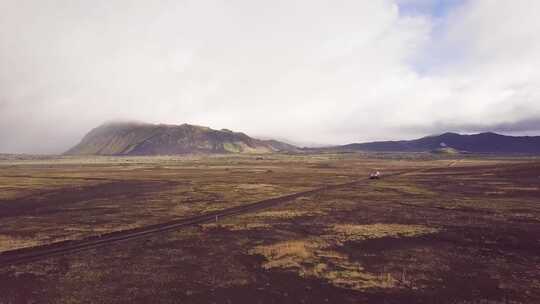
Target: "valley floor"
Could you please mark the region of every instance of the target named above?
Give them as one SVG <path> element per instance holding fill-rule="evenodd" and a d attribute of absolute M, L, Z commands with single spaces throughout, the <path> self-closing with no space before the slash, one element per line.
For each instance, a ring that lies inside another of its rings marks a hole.
<path fill-rule="evenodd" d="M 79 252 L 45 258 L 33 262 L 0 266 L 0 303 L 391 303 L 540 303 L 540 160 L 528 158 L 449 158 L 420 155 L 372 155 L 352 154 L 276 155 L 258 156 L 83 158 L 60 158 L 0 161 L 0 252 L 72 240 L 78 240 L 204 214 L 271 198 L 336 184 L 359 181 L 348 186 L 307 194 L 273 207 L 215 221 Z M 381 170 L 383 179 L 367 180 L 368 173 Z"/>

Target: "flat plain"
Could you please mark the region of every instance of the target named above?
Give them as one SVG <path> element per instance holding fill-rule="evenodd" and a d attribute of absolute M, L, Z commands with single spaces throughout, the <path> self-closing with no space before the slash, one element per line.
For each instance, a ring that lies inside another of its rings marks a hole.
<path fill-rule="evenodd" d="M 55 157 L 39 159 L 0 159 L 0 256 L 45 245 L 66 243 L 70 240 L 83 240 L 219 211 L 271 198 L 317 189 L 271 207 L 181 228 L 80 251 L 42 258 L 36 261 L 0 266 L 0 303 L 386 303 L 540 303 L 540 160 L 536 158 L 414 154 L 345 154 L 288 154 L 156 157 Z M 380 180 L 368 180 L 367 176 L 376 169 L 384 174 Z"/>

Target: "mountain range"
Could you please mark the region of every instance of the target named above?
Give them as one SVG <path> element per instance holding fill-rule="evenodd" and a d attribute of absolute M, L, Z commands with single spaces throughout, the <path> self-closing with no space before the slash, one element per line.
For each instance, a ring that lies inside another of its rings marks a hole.
<path fill-rule="evenodd" d="M 450 151 L 455 152 L 484 153 L 493 153 L 510 154 L 514 153 L 531 154 L 536 154 L 540 153 L 540 136 L 508 136 L 490 132 L 475 134 L 465 135 L 454 133 L 446 133 L 439 135 L 429 136 L 414 140 L 386 141 L 382 141 L 363 143 L 356 143 L 334 147 L 334 149 L 346 151 L 397 152 L 443 152 Z"/>
<path fill-rule="evenodd" d="M 67 151 L 65 155 L 160 155 L 206 153 L 260 153 L 283 152 L 295 152 L 299 149 L 289 144 L 274 140 L 261 140 L 250 137 L 243 133 L 230 131 L 226 129 L 216 130 L 206 127 L 187 124 L 177 125 L 153 124 L 134 122 L 110 122 L 102 125 L 92 130 L 74 147 Z"/>
<path fill-rule="evenodd" d="M 465 153 L 532 154 L 540 154 L 540 136 L 508 136 L 490 132 L 468 135 L 453 133 L 446 133 L 413 140 L 383 141 L 350 144 L 324 148 L 300 148 L 284 142 L 270 139 L 265 140 L 253 138 L 241 132 L 236 132 L 226 129 L 217 130 L 206 127 L 187 124 L 177 125 L 140 123 L 141 122 L 108 122 L 90 131 L 77 145 L 66 152 L 67 155 L 160 155 L 210 153 L 262 153 L 285 152 L 344 151 L 386 152 L 428 152 L 448 154 Z"/>

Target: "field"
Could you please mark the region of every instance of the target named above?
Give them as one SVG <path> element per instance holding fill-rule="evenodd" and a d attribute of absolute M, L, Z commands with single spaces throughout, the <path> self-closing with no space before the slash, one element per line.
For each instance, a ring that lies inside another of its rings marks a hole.
<path fill-rule="evenodd" d="M 349 154 L 150 157 L 71 157 L 0 160 L 0 303 L 424 303 L 540 303 L 540 160 L 535 158 L 410 154 L 356 154 Z M 205 214 L 220 214 L 215 220 L 200 222 L 176 229 L 51 256 L 45 255 L 36 260 L 2 264 L 2 257 L 38 251 L 52 244 L 61 247 L 74 242 L 102 238 Z M 224 210 L 301 192 L 260 208 L 225 216 Z M 368 180 L 367 175 L 374 170 L 382 171 L 383 179 Z"/>

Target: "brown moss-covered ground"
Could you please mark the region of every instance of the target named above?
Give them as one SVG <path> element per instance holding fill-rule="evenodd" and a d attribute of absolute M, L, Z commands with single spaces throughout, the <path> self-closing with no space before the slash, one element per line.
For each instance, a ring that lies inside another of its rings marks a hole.
<path fill-rule="evenodd" d="M 161 222 L 320 186 L 363 178 L 375 168 L 385 173 L 421 168 L 425 170 L 298 198 L 278 207 L 211 223 L 27 264 L 0 268 L 0 303 L 379 303 L 539 303 L 540 298 L 540 162 L 533 159 L 435 159 L 406 155 L 370 156 L 352 154 L 340 155 L 265 156 L 261 161 L 254 156 L 231 157 L 59 159 L 0 163 L 0 186 L 4 190 L 0 200 L 0 251 Z"/>

